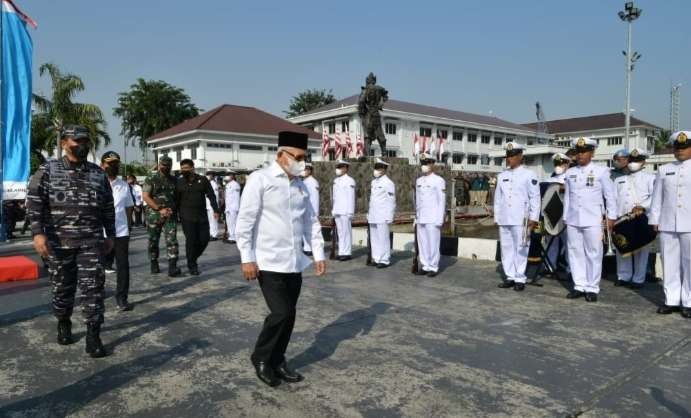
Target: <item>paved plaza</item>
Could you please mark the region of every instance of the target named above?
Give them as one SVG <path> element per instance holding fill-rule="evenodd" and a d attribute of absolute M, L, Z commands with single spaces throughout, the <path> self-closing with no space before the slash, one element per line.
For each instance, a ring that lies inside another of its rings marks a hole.
<path fill-rule="evenodd" d="M 258 382 L 248 358 L 267 310 L 257 284 L 243 281 L 236 247 L 213 241 L 200 261 L 201 275 L 170 279 L 164 274 L 150 276 L 143 230 L 137 228 L 131 246 L 132 284 L 130 300 L 137 305 L 131 313 L 116 313 L 112 296 L 116 275 L 108 275 L 107 313 L 102 337 L 112 356 L 94 360 L 84 354 L 84 325 L 74 321 L 78 343 L 63 348 L 55 343 L 56 323 L 49 306 L 50 290 L 45 272 L 38 282 L 0 285 L 0 416 L 7 417 L 342 417 L 691 417 L 691 322 L 678 315 L 656 316 L 655 309 L 663 296 L 660 284 L 648 283 L 642 292 L 614 287 L 611 281 L 604 282 L 599 303 L 565 300 L 566 283 L 545 279 L 543 287 L 528 286 L 524 293 L 500 289 L 496 263 L 443 257 L 441 274 L 435 278 L 412 277 L 410 254 L 396 253 L 392 268 L 382 270 L 365 267 L 365 250 L 359 247 L 352 262 L 329 262 L 327 277 L 316 279 L 310 269 L 304 280 L 295 332 L 288 350 L 291 364 L 304 372 L 307 381 L 272 389 Z M 26 240 L 0 246 L 1 255 L 34 254 Z"/>

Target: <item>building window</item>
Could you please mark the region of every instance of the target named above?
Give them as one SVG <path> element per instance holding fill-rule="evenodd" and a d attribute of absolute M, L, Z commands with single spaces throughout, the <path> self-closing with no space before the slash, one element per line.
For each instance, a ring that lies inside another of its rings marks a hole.
<path fill-rule="evenodd" d="M 442 129 L 438 130 L 437 131 L 437 137 L 440 138 L 447 139 L 448 137 L 448 130 Z"/>
<path fill-rule="evenodd" d="M 190 147 L 191 155 L 191 159 L 194 160 L 198 159 L 197 158 L 197 150 L 198 146 L 196 144 L 191 146 Z"/>
<path fill-rule="evenodd" d="M 389 150 L 391 149 L 387 150 L 387 157 L 389 157 L 393 158 L 397 157 L 397 151 L 395 150 Z"/>
<path fill-rule="evenodd" d="M 240 150 L 258 151 L 262 151 L 262 146 L 256 145 L 252 145 L 240 144 L 239 147 Z"/>
<path fill-rule="evenodd" d="M 464 155 L 461 153 L 453 153 L 452 156 L 452 162 L 455 164 L 462 164 Z"/>
<path fill-rule="evenodd" d="M 467 139 L 468 142 L 472 143 L 476 143 L 477 141 L 477 134 L 473 133 L 469 133 Z"/>
<path fill-rule="evenodd" d="M 179 146 L 176 150 L 176 159 L 177 161 L 181 161 L 182 159 L 182 148 L 180 147 Z"/>
<path fill-rule="evenodd" d="M 453 134 L 453 140 L 456 141 L 462 141 L 463 137 L 463 132 L 461 131 L 454 131 Z"/>
<path fill-rule="evenodd" d="M 420 132 L 420 136 L 425 137 L 431 137 L 432 132 L 431 128 L 425 127 L 420 127 L 419 134 Z"/>
<path fill-rule="evenodd" d="M 386 123 L 385 126 L 385 132 L 386 134 L 395 135 L 396 133 L 396 129 L 397 127 L 395 123 Z"/>
<path fill-rule="evenodd" d="M 496 145 L 501 146 L 503 142 L 503 138 L 500 136 L 495 136 L 494 139 L 494 145 Z"/>
<path fill-rule="evenodd" d="M 267 149 L 269 152 L 276 152 L 278 151 L 278 147 L 274 146 L 268 146 Z"/>
<path fill-rule="evenodd" d="M 622 145 L 623 141 L 622 142 L 622 137 L 609 137 L 611 138 L 607 138 L 607 145 L 609 146 Z"/>
<path fill-rule="evenodd" d="M 327 124 L 328 134 L 335 134 L 336 132 L 336 126 L 335 122 L 334 122 Z"/>
<path fill-rule="evenodd" d="M 489 155 L 485 154 L 481 155 L 481 165 L 489 165 L 490 163 L 490 159 Z"/>
<path fill-rule="evenodd" d="M 503 162 L 503 158 L 501 157 L 495 157 L 494 160 L 494 165 L 497 166 L 502 166 Z"/>
<path fill-rule="evenodd" d="M 477 164 L 478 156 L 476 155 L 468 155 L 467 160 L 469 165 L 475 165 Z"/>
<path fill-rule="evenodd" d="M 341 124 L 341 132 L 349 132 L 349 121 L 342 121 Z"/>
<path fill-rule="evenodd" d="M 512 137 L 507 137 L 506 140 L 507 144 L 509 142 L 515 142 L 516 139 Z"/>
<path fill-rule="evenodd" d="M 481 138 L 481 143 L 484 144 L 489 144 L 490 142 L 490 135 L 482 135 Z"/>

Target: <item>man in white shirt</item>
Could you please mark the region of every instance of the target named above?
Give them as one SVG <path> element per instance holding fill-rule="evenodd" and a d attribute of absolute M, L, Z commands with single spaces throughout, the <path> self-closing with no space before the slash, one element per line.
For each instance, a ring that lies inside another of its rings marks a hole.
<path fill-rule="evenodd" d="M 240 196 L 241 188 L 236 179 L 234 172 L 230 172 L 225 178 L 224 197 L 224 206 L 225 220 L 227 232 L 227 238 L 225 242 L 232 244 L 236 244 L 236 227 L 237 217 L 240 205 Z"/>
<path fill-rule="evenodd" d="M 336 177 L 334 180 L 332 190 L 332 214 L 335 220 L 338 238 L 338 261 L 344 261 L 352 259 L 352 220 L 355 209 L 355 189 L 356 185 L 354 179 L 348 175 L 349 163 L 343 160 L 338 160 L 336 166 Z"/>
<path fill-rule="evenodd" d="M 137 183 L 135 175 L 128 175 L 127 179 L 134 202 L 132 226 L 142 226 L 143 200 L 142 194 L 142 190 L 141 186 Z"/>
<path fill-rule="evenodd" d="M 617 218 L 632 213 L 640 216 L 649 214 L 655 180 L 655 176 L 642 170 L 649 154 L 644 150 L 635 148 L 629 152 L 626 174 L 615 178 L 614 183 L 616 193 L 617 209 Z M 646 275 L 650 250 L 647 246 L 626 257 L 616 251 L 617 269 L 617 280 L 614 286 L 629 286 L 635 289 L 639 289 L 643 287 Z"/>
<path fill-rule="evenodd" d="M 218 226 L 218 218 L 215 214 L 214 209 L 209 199 L 206 197 L 206 202 L 207 216 L 209 225 L 209 229 L 210 241 L 216 241 L 218 238 L 219 227 Z M 213 174 L 207 174 L 207 178 L 212 187 L 214 196 L 216 197 L 216 201 L 219 202 L 219 188 L 218 184 L 215 179 Z"/>
<path fill-rule="evenodd" d="M 303 178 L 303 182 L 307 188 L 311 205 L 314 213 L 319 217 L 319 187 L 320 189 L 319 183 L 313 176 L 313 165 L 310 163 L 306 163 L 304 173 L 300 176 Z M 303 250 L 307 256 L 313 256 L 310 241 L 311 241 L 310 237 L 306 237 L 304 240 Z"/>
<path fill-rule="evenodd" d="M 681 306 L 681 315 L 686 318 L 691 318 L 691 131 L 681 131 L 673 134 L 669 140 L 674 148 L 675 162 L 663 165 L 659 170 L 655 184 L 650 213 L 649 224 L 658 230 L 659 246 L 661 253 L 663 268 L 663 281 L 665 296 L 665 303 L 656 310 L 660 314 L 669 314 L 679 311 Z"/>
<path fill-rule="evenodd" d="M 524 242 L 523 237 L 526 232 L 524 224 L 527 218 L 527 227 L 531 231 L 538 225 L 540 210 L 540 192 L 536 174 L 522 165 L 524 146 L 514 142 L 505 143 L 507 169 L 499 174 L 494 199 L 494 220 L 499 229 L 502 265 L 506 278 L 498 287 L 503 288 L 512 288 L 516 291 L 524 291 L 527 277 L 525 273 L 529 249 L 529 242 Z"/>
<path fill-rule="evenodd" d="M 303 237 L 310 237 L 317 277 L 325 274 L 326 269 L 321 224 L 310 203 L 308 190 L 298 176 L 304 169 L 304 162 L 308 139 L 307 134 L 291 132 L 280 132 L 278 136 L 278 150 L 276 159 L 270 166 L 253 172 L 248 178 L 242 195 L 236 230 L 238 247 L 241 257 L 243 275 L 247 281 L 258 279 L 261 289 L 270 312 L 265 321 L 251 357 L 258 379 L 270 386 L 276 386 L 282 382 L 298 382 L 304 377 L 288 367 L 285 356 L 296 318 L 296 307 L 302 283 L 302 272 L 311 262 L 303 252 Z"/>
<path fill-rule="evenodd" d="M 113 260 L 115 261 L 117 274 L 115 298 L 118 311 L 129 311 L 133 309 L 133 305 L 128 300 L 130 282 L 129 263 L 129 225 L 134 204 L 128 183 L 118 177 L 120 166 L 120 157 L 115 151 L 108 151 L 101 156 L 101 168 L 105 171 L 110 183 L 113 195 L 113 203 L 115 211 L 115 223 L 116 235 L 113 248 L 106 256 L 105 269 L 107 273 L 112 273 Z"/>
<path fill-rule="evenodd" d="M 373 178 L 371 185 L 369 208 L 367 217 L 369 225 L 370 241 L 372 259 L 372 263 L 378 268 L 387 268 L 390 264 L 391 243 L 390 238 L 389 224 L 393 222 L 396 204 L 395 185 L 386 174 L 389 164 L 377 157 L 374 167 Z"/>
<path fill-rule="evenodd" d="M 441 229 L 445 215 L 446 193 L 445 179 L 434 173 L 435 158 L 423 153 L 420 160 L 422 175 L 416 181 L 416 191 L 415 195 L 417 235 L 420 267 L 417 274 L 433 277 L 438 274 L 440 255 Z"/>
<path fill-rule="evenodd" d="M 567 296 L 570 300 L 585 296 L 587 302 L 596 302 L 600 289 L 603 253 L 603 215 L 607 220 L 605 227 L 611 230 L 616 219 L 616 199 L 609 168 L 596 165 L 591 162 L 598 141 L 591 138 L 580 138 L 572 140 L 572 145 L 577 151 L 576 157 L 577 165 L 566 172 L 565 182 L 564 217 L 567 227 L 568 257 L 575 288 Z"/>

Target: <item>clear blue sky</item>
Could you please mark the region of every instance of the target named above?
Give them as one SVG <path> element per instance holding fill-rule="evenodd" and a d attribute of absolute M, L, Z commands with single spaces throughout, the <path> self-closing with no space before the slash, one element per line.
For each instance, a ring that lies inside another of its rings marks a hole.
<path fill-rule="evenodd" d="M 163 80 L 185 89 L 197 105 L 206 110 L 223 103 L 251 105 L 281 116 L 293 94 L 308 88 L 331 88 L 338 99 L 357 93 L 369 71 L 374 71 L 392 98 L 483 114 L 491 110 L 496 116 L 518 123 L 534 121 L 534 101 L 542 102 L 547 119 L 624 111 L 624 71 L 625 25 L 616 15 L 623 8 L 624 0 L 549 0 L 345 1 L 307 0 L 277 1 L 191 0 L 123 0 L 119 1 L 69 0 L 17 0 L 20 7 L 40 24 L 34 33 L 35 67 L 48 60 L 82 77 L 88 90 L 77 99 L 99 105 L 109 117 L 108 129 L 115 142 L 121 143 L 119 120 L 111 116 L 118 92 L 126 90 L 138 77 Z M 691 123 L 691 0 L 640 0 L 635 3 L 644 13 L 634 25 L 634 48 L 643 55 L 634 73 L 632 104 L 635 116 L 667 128 L 670 82 L 683 81 L 681 126 L 688 128 Z M 48 91 L 46 81 L 36 81 L 36 91 Z"/>

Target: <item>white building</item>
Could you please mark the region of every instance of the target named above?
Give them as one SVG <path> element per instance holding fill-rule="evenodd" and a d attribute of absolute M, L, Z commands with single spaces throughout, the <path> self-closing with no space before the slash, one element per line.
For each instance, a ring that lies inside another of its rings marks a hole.
<path fill-rule="evenodd" d="M 395 100 L 387 100 L 381 113 L 383 128 L 386 136 L 388 156 L 406 158 L 413 164 L 416 158 L 413 152 L 415 136 L 427 138 L 435 143 L 437 152 L 439 138 L 445 139 L 443 160 L 452 166 L 452 170 L 460 170 L 474 172 L 501 172 L 504 166 L 503 158 L 492 158 L 489 151 L 494 147 L 500 147 L 508 141 L 515 141 L 548 149 L 552 136 L 546 134 L 537 139 L 535 130 L 494 117 L 474 114 Z M 350 132 L 352 141 L 363 132 L 358 113 L 358 96 L 355 95 L 322 107 L 289 120 L 321 134 L 325 129 L 330 137 L 342 137 L 346 132 Z M 379 148 L 375 140 L 371 151 L 379 155 Z M 330 159 L 335 157 L 332 152 Z"/>
<path fill-rule="evenodd" d="M 313 131 L 252 107 L 229 105 L 225 104 L 148 138 L 148 144 L 152 149 L 157 160 L 162 155 L 169 155 L 173 161 L 173 170 L 178 170 L 180 161 L 184 159 L 193 159 L 197 172 L 233 170 L 250 170 L 265 166 L 271 162 L 277 149 L 277 140 L 278 132 L 288 130 L 304 132 L 309 135 L 309 150 L 319 161 L 321 136 Z"/>

